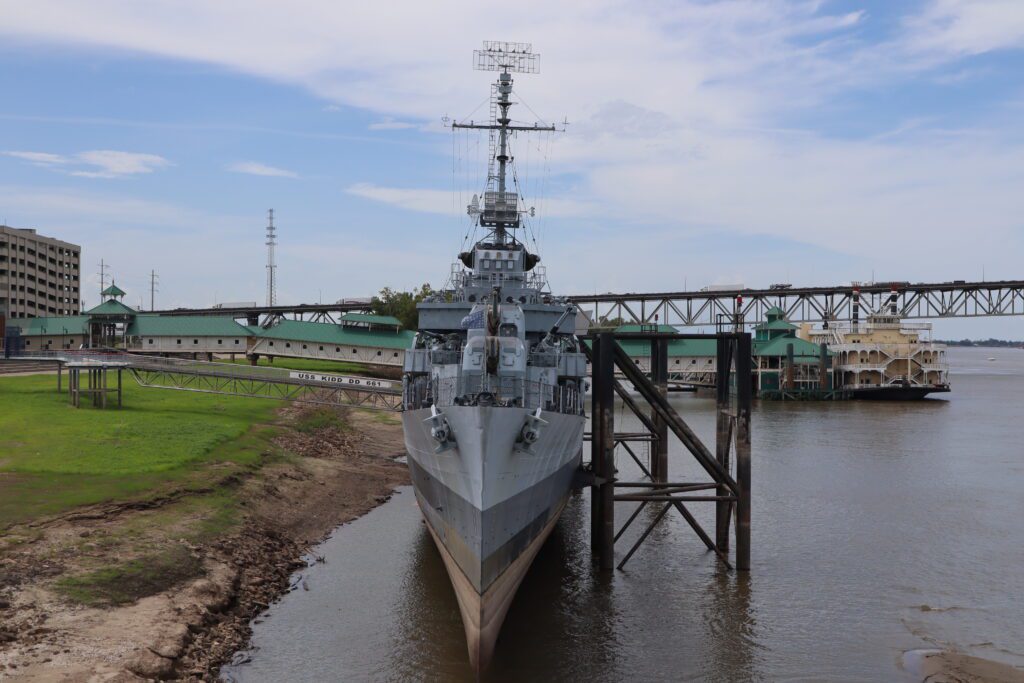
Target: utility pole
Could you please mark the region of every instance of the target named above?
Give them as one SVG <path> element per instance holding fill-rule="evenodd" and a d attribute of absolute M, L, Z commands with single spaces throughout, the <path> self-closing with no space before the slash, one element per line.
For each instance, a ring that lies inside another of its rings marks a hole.
<path fill-rule="evenodd" d="M 99 275 L 100 279 L 100 299 L 102 302 L 102 293 L 106 288 L 105 280 L 106 278 L 106 272 L 109 267 L 109 264 L 105 264 L 105 262 L 102 258 L 99 265 L 100 269 Z"/>
<path fill-rule="evenodd" d="M 274 216 L 274 211 L 271 207 L 268 212 L 269 221 L 266 230 L 266 244 L 268 248 L 267 273 L 267 306 L 272 306 L 276 305 L 276 269 L 275 256 L 276 236 L 275 227 L 273 222 Z"/>
<path fill-rule="evenodd" d="M 155 302 L 156 282 L 158 277 L 154 270 L 151 270 L 151 280 L 150 284 L 151 296 L 151 306 L 150 310 L 153 311 L 155 310 Z"/>

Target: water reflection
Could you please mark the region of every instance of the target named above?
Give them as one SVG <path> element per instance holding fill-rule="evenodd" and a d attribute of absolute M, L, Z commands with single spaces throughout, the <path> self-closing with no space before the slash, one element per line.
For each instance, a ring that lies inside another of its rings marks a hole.
<path fill-rule="evenodd" d="M 956 375 L 950 400 L 900 404 L 758 404 L 754 410 L 753 570 L 749 576 L 724 570 L 676 511 L 666 516 L 622 572 L 598 572 L 591 562 L 588 495 L 573 497 L 513 601 L 486 681 L 867 680 L 907 680 L 899 665 L 902 652 L 938 643 L 1024 667 L 1024 603 L 1011 598 L 1023 591 L 1024 469 L 1020 459 L 1019 387 L 1024 371 L 1024 351 L 1015 366 L 1002 362 L 999 374 L 984 374 L 984 357 L 973 374 Z M 420 519 L 412 495 L 407 490 L 367 516 L 343 528 L 317 551 L 329 560 L 308 572 L 309 590 L 289 594 L 256 629 L 254 661 L 228 671 L 240 681 L 401 680 L 472 681 L 458 607 L 442 561 Z M 707 440 L 714 432 L 714 401 L 685 396 L 673 399 L 696 432 Z M 616 546 L 620 559 L 659 510 L 648 505 Z M 673 480 L 704 477 L 692 459 L 670 452 Z M 689 507 L 706 530 L 713 529 L 714 505 Z M 623 479 L 638 478 L 628 455 L 618 463 Z M 622 525 L 633 508 L 620 506 L 616 522 Z"/>

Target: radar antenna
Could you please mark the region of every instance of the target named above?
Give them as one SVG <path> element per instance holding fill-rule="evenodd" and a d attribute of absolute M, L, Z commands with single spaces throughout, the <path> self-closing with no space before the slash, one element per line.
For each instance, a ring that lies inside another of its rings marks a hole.
<path fill-rule="evenodd" d="M 474 70 L 500 72 L 497 80 L 492 89 L 492 121 L 488 124 L 452 122 L 452 128 L 479 129 L 498 133 L 492 154 L 498 165 L 496 174 L 489 174 L 488 187 L 483 196 L 482 207 L 475 202 L 468 207 L 468 214 L 477 216 L 480 225 L 493 229 L 494 241 L 498 244 L 506 244 L 508 230 L 520 228 L 519 194 L 515 191 L 507 191 L 507 166 L 511 159 L 509 152 L 509 131 L 557 131 L 554 125 L 512 126 L 509 114 L 513 80 L 510 73 L 539 73 L 539 54 L 533 53 L 531 44 L 500 41 L 484 41 L 482 50 L 474 50 Z"/>

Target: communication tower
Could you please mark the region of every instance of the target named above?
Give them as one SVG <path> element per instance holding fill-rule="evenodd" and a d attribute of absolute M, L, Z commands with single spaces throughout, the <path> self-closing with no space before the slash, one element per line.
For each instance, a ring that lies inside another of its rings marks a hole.
<path fill-rule="evenodd" d="M 276 236 L 276 230 L 274 224 L 274 211 L 272 208 L 268 210 L 268 225 L 266 229 L 266 244 L 268 248 L 267 257 L 267 298 L 266 296 L 267 306 L 276 306 L 276 266 L 275 258 Z"/>

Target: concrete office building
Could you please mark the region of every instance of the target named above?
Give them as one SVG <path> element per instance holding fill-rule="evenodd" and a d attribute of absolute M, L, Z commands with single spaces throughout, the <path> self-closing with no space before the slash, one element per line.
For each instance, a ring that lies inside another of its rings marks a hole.
<path fill-rule="evenodd" d="M 8 320 L 23 318 L 76 315 L 80 309 L 80 246 L 38 234 L 33 229 L 21 229 L 0 225 L 0 315 L 5 314 Z"/>

